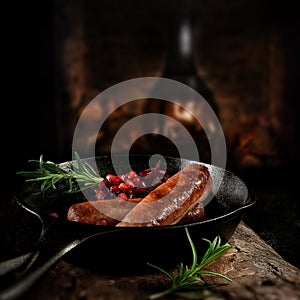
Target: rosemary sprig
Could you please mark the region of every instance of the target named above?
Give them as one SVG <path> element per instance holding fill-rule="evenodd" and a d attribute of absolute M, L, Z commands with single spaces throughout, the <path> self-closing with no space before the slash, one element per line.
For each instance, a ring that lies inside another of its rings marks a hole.
<path fill-rule="evenodd" d="M 39 168 L 35 171 L 21 171 L 16 173 L 28 179 L 24 180 L 27 182 L 37 182 L 41 183 L 40 190 L 39 192 L 43 192 L 50 188 L 57 189 L 57 183 L 64 180 L 70 192 L 75 192 L 80 191 L 79 186 L 79 182 L 81 189 L 85 189 L 90 188 L 100 183 L 103 179 L 90 165 L 82 161 L 77 153 L 75 153 L 75 158 L 78 166 L 76 166 L 70 162 L 67 164 L 70 171 L 69 172 L 61 168 L 54 163 L 49 161 L 45 162 L 43 160 L 43 155 L 41 155 L 39 160 L 29 160 L 29 164 L 30 163 Z"/>
<path fill-rule="evenodd" d="M 227 243 L 221 246 L 221 239 L 218 235 L 212 242 L 207 239 L 202 239 L 207 242 L 208 242 L 209 246 L 207 250 L 199 262 L 198 260 L 197 251 L 191 238 L 189 232 L 187 228 L 185 228 L 186 234 L 190 244 L 192 251 L 193 261 L 191 266 L 185 265 L 185 267 L 182 263 L 178 265 L 178 269 L 170 273 L 163 269 L 155 265 L 149 263 L 147 264 L 151 266 L 163 273 L 168 277 L 168 284 L 171 280 L 171 286 L 165 290 L 161 292 L 150 295 L 148 299 L 152 300 L 160 298 L 168 294 L 174 294 L 191 299 L 192 299 L 194 294 L 192 292 L 200 289 L 213 287 L 216 285 L 208 285 L 202 276 L 207 274 L 221 277 L 229 281 L 233 281 L 230 278 L 222 274 L 212 271 L 203 269 L 203 267 L 216 260 L 226 253 L 230 249 L 234 247 L 234 245 Z"/>

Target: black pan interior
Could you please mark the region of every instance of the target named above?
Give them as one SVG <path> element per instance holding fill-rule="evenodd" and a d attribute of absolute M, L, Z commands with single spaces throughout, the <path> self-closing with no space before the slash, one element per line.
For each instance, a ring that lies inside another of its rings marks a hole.
<path fill-rule="evenodd" d="M 81 192 L 74 194 L 70 194 L 65 186 L 62 183 L 56 190 L 50 189 L 42 194 L 37 192 L 39 189 L 39 185 L 35 183 L 25 183 L 24 180 L 19 178 L 15 191 L 18 202 L 25 207 L 41 215 L 47 215 L 54 212 L 60 217 L 65 218 L 68 208 L 75 203 L 86 201 L 85 197 Z M 212 201 L 206 207 L 206 220 L 222 216 L 248 204 L 251 199 L 246 184 L 238 177 L 234 174 L 230 172 L 214 166 L 206 164 L 209 169 L 211 175 L 214 183 L 219 182 L 220 186 L 218 190 L 214 190 L 215 195 Z M 170 157 L 164 157 L 167 163 L 167 169 L 170 174 L 174 174 L 186 166 L 192 163 L 190 160 Z M 109 173 L 115 173 L 111 158 L 107 156 L 96 157 L 97 168 L 102 177 Z M 149 156 L 145 155 L 130 155 L 130 167 L 134 170 L 139 171 L 149 167 Z M 126 166 L 126 158 L 120 155 L 118 158 L 122 172 L 125 173 L 129 171 L 128 166 Z M 59 165 L 63 168 L 68 169 L 68 162 Z M 90 163 L 91 159 L 84 159 L 85 162 Z"/>

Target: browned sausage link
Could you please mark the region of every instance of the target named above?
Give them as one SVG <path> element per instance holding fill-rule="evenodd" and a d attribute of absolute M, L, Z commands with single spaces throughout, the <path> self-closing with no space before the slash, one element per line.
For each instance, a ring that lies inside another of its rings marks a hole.
<path fill-rule="evenodd" d="M 101 204 L 104 201 L 109 201 L 113 200 L 112 204 L 116 206 L 120 209 L 115 199 L 107 199 L 105 200 L 98 200 L 93 203 L 88 202 L 84 202 L 72 205 L 69 209 L 67 215 L 67 219 L 70 221 L 80 222 L 85 223 L 97 225 L 105 225 L 112 226 L 116 225 L 119 221 L 115 219 L 108 216 L 97 209 L 97 203 Z M 195 222 L 202 220 L 205 216 L 205 210 L 202 203 L 197 203 L 193 208 L 186 213 L 179 223 L 184 224 Z M 143 198 L 133 198 L 128 200 L 133 203 L 139 203 Z M 117 213 L 121 215 L 121 210 Z"/>
<path fill-rule="evenodd" d="M 115 225 L 119 227 L 124 226 L 157 226 L 174 224 L 178 223 L 185 214 L 196 205 L 197 201 L 201 201 L 211 192 L 212 186 L 212 181 L 207 167 L 201 164 L 195 163 L 187 166 L 168 179 L 165 183 L 162 184 L 152 191 L 127 214 L 121 222 Z"/>
<path fill-rule="evenodd" d="M 97 200 L 91 202 L 87 201 L 71 205 L 67 213 L 67 219 L 70 221 L 92 224 L 97 225 L 104 225 L 113 226 L 117 224 L 128 212 L 130 208 L 136 203 L 140 202 L 143 198 L 136 198 L 128 199 L 129 202 L 134 203 L 130 206 L 122 205 L 122 201 L 126 201 L 121 199 L 116 198 L 116 199 Z M 102 207 L 104 207 L 110 211 L 109 215 L 114 216 L 120 216 L 119 220 L 113 218 L 109 216 L 101 211 Z"/>

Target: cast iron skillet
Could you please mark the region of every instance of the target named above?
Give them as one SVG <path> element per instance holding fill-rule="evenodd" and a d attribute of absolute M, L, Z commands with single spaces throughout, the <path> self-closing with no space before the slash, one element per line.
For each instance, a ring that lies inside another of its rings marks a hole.
<path fill-rule="evenodd" d="M 67 261 L 81 267 L 92 268 L 100 272 L 111 272 L 118 275 L 130 272 L 150 272 L 147 262 L 165 267 L 173 267 L 181 262 L 191 263 L 191 250 L 185 232 L 186 226 L 200 254 L 208 247 L 203 238 L 212 240 L 216 235 L 220 236 L 223 243 L 227 242 L 233 234 L 243 215 L 255 202 L 255 197 L 242 179 L 231 172 L 206 163 L 214 182 L 221 182 L 220 188 L 216 191 L 214 197 L 205 207 L 206 216 L 202 221 L 183 225 L 174 225 L 158 227 L 130 227 L 124 228 L 92 225 L 68 221 L 65 216 L 69 207 L 73 203 L 84 201 L 81 194 L 74 195 L 67 192 L 66 187 L 62 186 L 55 190 L 49 190 L 43 195 L 33 193 L 37 187 L 36 184 L 26 183 L 23 178 L 18 179 L 15 188 L 15 198 L 22 207 L 39 218 L 42 225 L 42 232 L 35 249 L 32 253 L 30 262 L 18 281 L 4 290 L 0 291 L 0 299 L 15 299 L 26 291 L 54 264 L 63 257 Z M 109 173 L 115 173 L 110 156 L 101 156 L 96 158 L 97 165 L 100 175 L 104 176 Z M 171 174 L 176 172 L 194 161 L 178 158 L 164 157 L 167 163 L 167 169 Z M 149 155 L 130 155 L 131 169 L 138 171 L 149 167 Z M 48 214 L 57 212 L 59 217 L 52 217 Z M 121 162 L 126 157 L 119 156 L 117 162 Z M 61 167 L 65 168 L 68 163 L 61 163 Z M 90 159 L 83 159 L 88 163 Z M 125 173 L 130 170 L 123 169 Z"/>

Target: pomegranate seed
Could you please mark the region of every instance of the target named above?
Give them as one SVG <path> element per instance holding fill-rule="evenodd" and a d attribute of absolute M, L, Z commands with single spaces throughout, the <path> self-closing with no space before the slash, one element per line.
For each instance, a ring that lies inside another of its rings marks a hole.
<path fill-rule="evenodd" d="M 123 182 L 126 178 L 126 174 L 121 174 L 123 175 L 119 175 L 119 177 Z"/>
<path fill-rule="evenodd" d="M 132 179 L 136 177 L 137 175 L 138 174 L 134 171 L 132 170 L 127 173 L 127 178 Z"/>
<path fill-rule="evenodd" d="M 119 187 L 116 185 L 114 185 L 110 187 L 110 192 L 115 194 L 119 192 Z"/>
<path fill-rule="evenodd" d="M 165 174 L 163 178 L 163 181 L 167 181 L 170 177 L 169 175 Z"/>
<path fill-rule="evenodd" d="M 107 221 L 103 219 L 98 220 L 95 224 L 96 225 L 107 225 Z"/>
<path fill-rule="evenodd" d="M 141 183 L 141 181 L 139 177 L 135 177 L 133 180 L 133 182 L 135 186 L 139 186 Z"/>
<path fill-rule="evenodd" d="M 142 177 L 144 177 L 151 173 L 151 169 L 146 169 L 140 172 L 139 173 L 138 175 Z"/>
<path fill-rule="evenodd" d="M 137 187 L 146 187 L 146 186 L 145 182 L 140 179 L 139 177 L 135 177 L 133 180 L 134 186 Z"/>
<path fill-rule="evenodd" d="M 48 214 L 53 217 L 58 218 L 58 214 L 55 212 L 50 213 Z"/>
<path fill-rule="evenodd" d="M 127 202 L 128 198 L 127 195 L 124 193 L 119 193 L 118 195 L 118 199 L 119 198 L 123 200 L 126 200 Z"/>
<path fill-rule="evenodd" d="M 158 161 L 155 166 L 154 169 L 160 169 L 160 161 Z"/>
<path fill-rule="evenodd" d="M 119 189 L 123 191 L 132 188 L 130 187 L 132 186 L 127 183 L 124 182 L 120 183 L 118 187 L 119 187 Z"/>
<path fill-rule="evenodd" d="M 134 185 L 133 181 L 129 179 L 125 179 L 125 183 L 126 183 L 132 187 L 134 187 Z"/>
<path fill-rule="evenodd" d="M 118 176 L 110 174 L 109 174 L 105 177 L 111 186 L 112 185 L 117 185 L 122 181 Z"/>
<path fill-rule="evenodd" d="M 128 198 L 134 198 L 136 196 L 133 190 L 134 188 L 135 187 L 132 188 L 125 191 L 125 192 Z"/>

